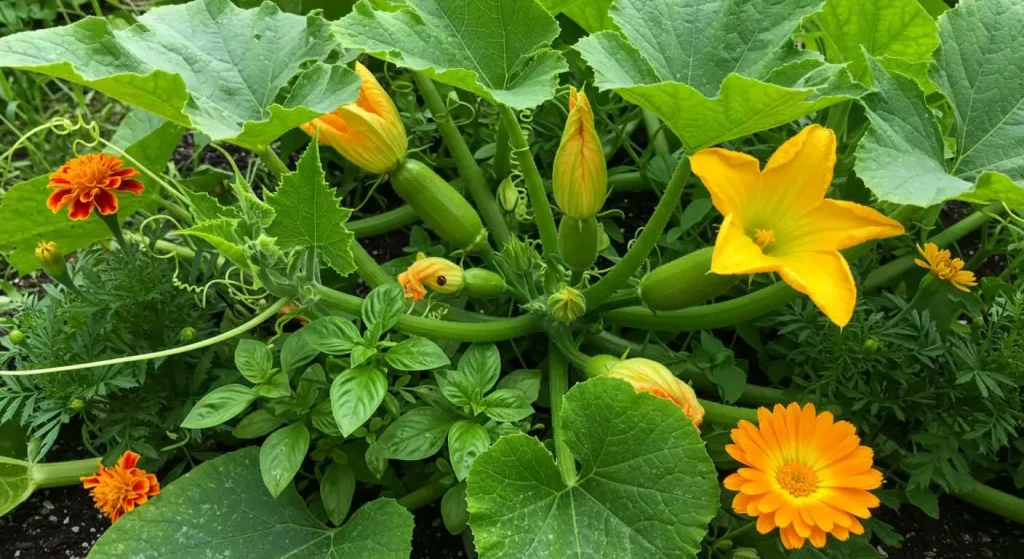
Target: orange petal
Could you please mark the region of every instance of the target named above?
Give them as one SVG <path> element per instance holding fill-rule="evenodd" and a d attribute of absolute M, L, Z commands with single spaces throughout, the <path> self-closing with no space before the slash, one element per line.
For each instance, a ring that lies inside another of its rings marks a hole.
<path fill-rule="evenodd" d="M 773 530 L 776 526 L 772 513 L 765 513 L 758 516 L 756 527 L 757 531 L 761 534 L 766 534 Z"/>

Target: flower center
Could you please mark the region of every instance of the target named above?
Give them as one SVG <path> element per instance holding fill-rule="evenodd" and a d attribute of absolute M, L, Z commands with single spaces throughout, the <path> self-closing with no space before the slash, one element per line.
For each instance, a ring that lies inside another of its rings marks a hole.
<path fill-rule="evenodd" d="M 754 236 L 754 242 L 763 250 L 767 248 L 776 241 L 773 229 L 757 229 Z"/>
<path fill-rule="evenodd" d="M 817 490 L 818 484 L 817 476 L 813 469 L 801 463 L 795 462 L 790 462 L 783 466 L 779 471 L 776 478 L 779 484 L 791 495 L 795 497 L 805 497 Z"/>
<path fill-rule="evenodd" d="M 99 161 L 84 158 L 70 162 L 68 175 L 69 181 L 75 186 L 81 188 L 93 188 L 99 186 L 104 186 L 110 174 L 109 170 Z"/>

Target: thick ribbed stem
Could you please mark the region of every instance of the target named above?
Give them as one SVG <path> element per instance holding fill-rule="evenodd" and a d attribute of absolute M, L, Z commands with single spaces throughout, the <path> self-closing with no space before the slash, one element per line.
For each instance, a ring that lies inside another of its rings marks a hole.
<path fill-rule="evenodd" d="M 678 207 L 684 187 L 690 175 L 689 159 L 683 155 L 654 212 L 638 238 L 634 241 L 624 257 L 607 272 L 599 281 L 584 292 L 588 308 L 596 308 L 609 298 L 632 277 L 635 272 L 645 261 L 656 244 L 675 209 Z"/>
<path fill-rule="evenodd" d="M 541 176 L 532 155 L 528 141 L 512 109 L 501 105 L 500 110 L 502 122 L 508 133 L 510 142 L 524 178 L 540 236 L 544 255 L 553 255 L 558 253 L 558 235 L 552 211 Z"/>
<path fill-rule="evenodd" d="M 79 460 L 36 464 L 29 467 L 33 485 L 37 488 L 47 488 L 77 485 L 81 483 L 80 478 L 95 474 L 98 470 L 98 458 L 89 458 Z"/>
<path fill-rule="evenodd" d="M 780 282 L 767 287 L 760 289 L 744 296 L 718 303 L 702 305 L 671 311 L 660 311 L 656 313 L 644 307 L 636 306 L 607 311 L 601 315 L 606 323 L 649 330 L 672 331 L 692 331 L 719 328 L 746 321 L 771 311 L 796 299 L 800 294 L 784 283 Z"/>
<path fill-rule="evenodd" d="M 552 422 L 554 436 L 556 461 L 564 482 L 570 486 L 574 485 L 578 477 L 573 456 L 566 443 L 561 419 L 563 398 L 568 389 L 568 364 L 565 358 L 553 343 L 549 347 L 549 388 Z"/>
<path fill-rule="evenodd" d="M 357 242 L 352 242 L 351 248 L 357 272 L 362 279 L 373 288 L 390 282 L 397 280 L 389 274 L 377 263 L 375 258 L 371 255 Z"/>
<path fill-rule="evenodd" d="M 413 76 L 419 90 L 433 116 L 445 144 L 452 156 L 466 185 L 467 189 L 484 221 L 494 238 L 498 247 L 502 247 L 508 240 L 510 235 L 503 212 L 492 190 L 488 187 L 484 174 L 446 108 L 444 101 L 431 80 L 421 73 L 414 73 Z"/>
<path fill-rule="evenodd" d="M 448 486 L 439 482 L 432 482 L 396 500 L 398 504 L 410 510 L 414 510 L 430 504 L 442 498 L 447 490 Z"/>
<path fill-rule="evenodd" d="M 346 222 L 345 227 L 355 234 L 357 239 L 361 239 L 391 232 L 420 221 L 419 217 L 410 205 L 403 205 L 395 209 L 365 218 Z"/>

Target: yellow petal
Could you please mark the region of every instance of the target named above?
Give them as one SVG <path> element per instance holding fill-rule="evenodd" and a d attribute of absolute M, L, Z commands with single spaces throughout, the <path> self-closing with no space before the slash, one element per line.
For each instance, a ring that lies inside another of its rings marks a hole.
<path fill-rule="evenodd" d="M 386 122 L 396 124 L 404 130 L 399 113 L 392 99 L 381 86 L 372 72 L 360 63 L 356 61 L 355 72 L 361 78 L 360 94 L 356 103 L 362 108 L 379 116 Z"/>
<path fill-rule="evenodd" d="M 814 207 L 822 201 L 832 181 L 836 155 L 836 139 L 832 130 L 814 124 L 806 127 L 779 147 L 769 160 L 762 174 L 765 207 L 770 207 L 773 216 L 798 215 Z"/>
<path fill-rule="evenodd" d="M 778 249 L 780 253 L 791 252 L 826 251 L 842 250 L 873 239 L 882 239 L 904 234 L 904 227 L 898 222 L 869 207 L 846 201 L 826 199 L 802 216 L 785 236 L 780 238 Z"/>
<path fill-rule="evenodd" d="M 720 275 L 735 275 L 779 271 L 781 267 L 778 259 L 765 255 L 760 248 L 744 231 L 741 225 L 737 223 L 735 214 L 728 214 L 724 220 L 718 234 L 712 259 L 711 271 Z"/>
<path fill-rule="evenodd" d="M 572 88 L 570 94 L 570 111 L 555 158 L 552 179 L 552 188 L 556 202 L 563 213 L 577 219 L 588 219 L 596 215 L 603 205 L 607 192 L 607 169 L 602 145 L 595 128 L 592 109 L 585 93 Z"/>
<path fill-rule="evenodd" d="M 735 215 L 737 220 L 743 222 L 745 201 L 757 199 L 761 189 L 761 177 L 759 160 L 747 154 L 719 148 L 712 148 L 699 151 L 690 157 L 691 169 L 700 178 L 711 195 L 713 203 L 722 215 Z"/>
<path fill-rule="evenodd" d="M 856 301 L 856 286 L 848 265 L 842 255 L 834 251 L 827 251 L 784 256 L 778 259 L 783 263 L 780 272 L 782 279 L 796 290 L 809 296 L 818 308 L 834 323 L 841 327 L 845 326 L 852 316 Z"/>

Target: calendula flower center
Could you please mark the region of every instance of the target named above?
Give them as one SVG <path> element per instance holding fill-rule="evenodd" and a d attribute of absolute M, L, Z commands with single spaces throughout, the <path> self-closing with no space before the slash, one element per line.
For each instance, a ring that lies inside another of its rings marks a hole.
<path fill-rule="evenodd" d="M 792 462 L 783 466 L 779 471 L 776 478 L 779 484 L 791 495 L 795 497 L 805 497 L 813 493 L 817 488 L 818 482 L 816 472 L 802 463 Z"/>
<path fill-rule="evenodd" d="M 754 236 L 754 241 L 762 250 L 766 249 L 776 241 L 775 234 L 772 229 L 757 229 Z"/>

